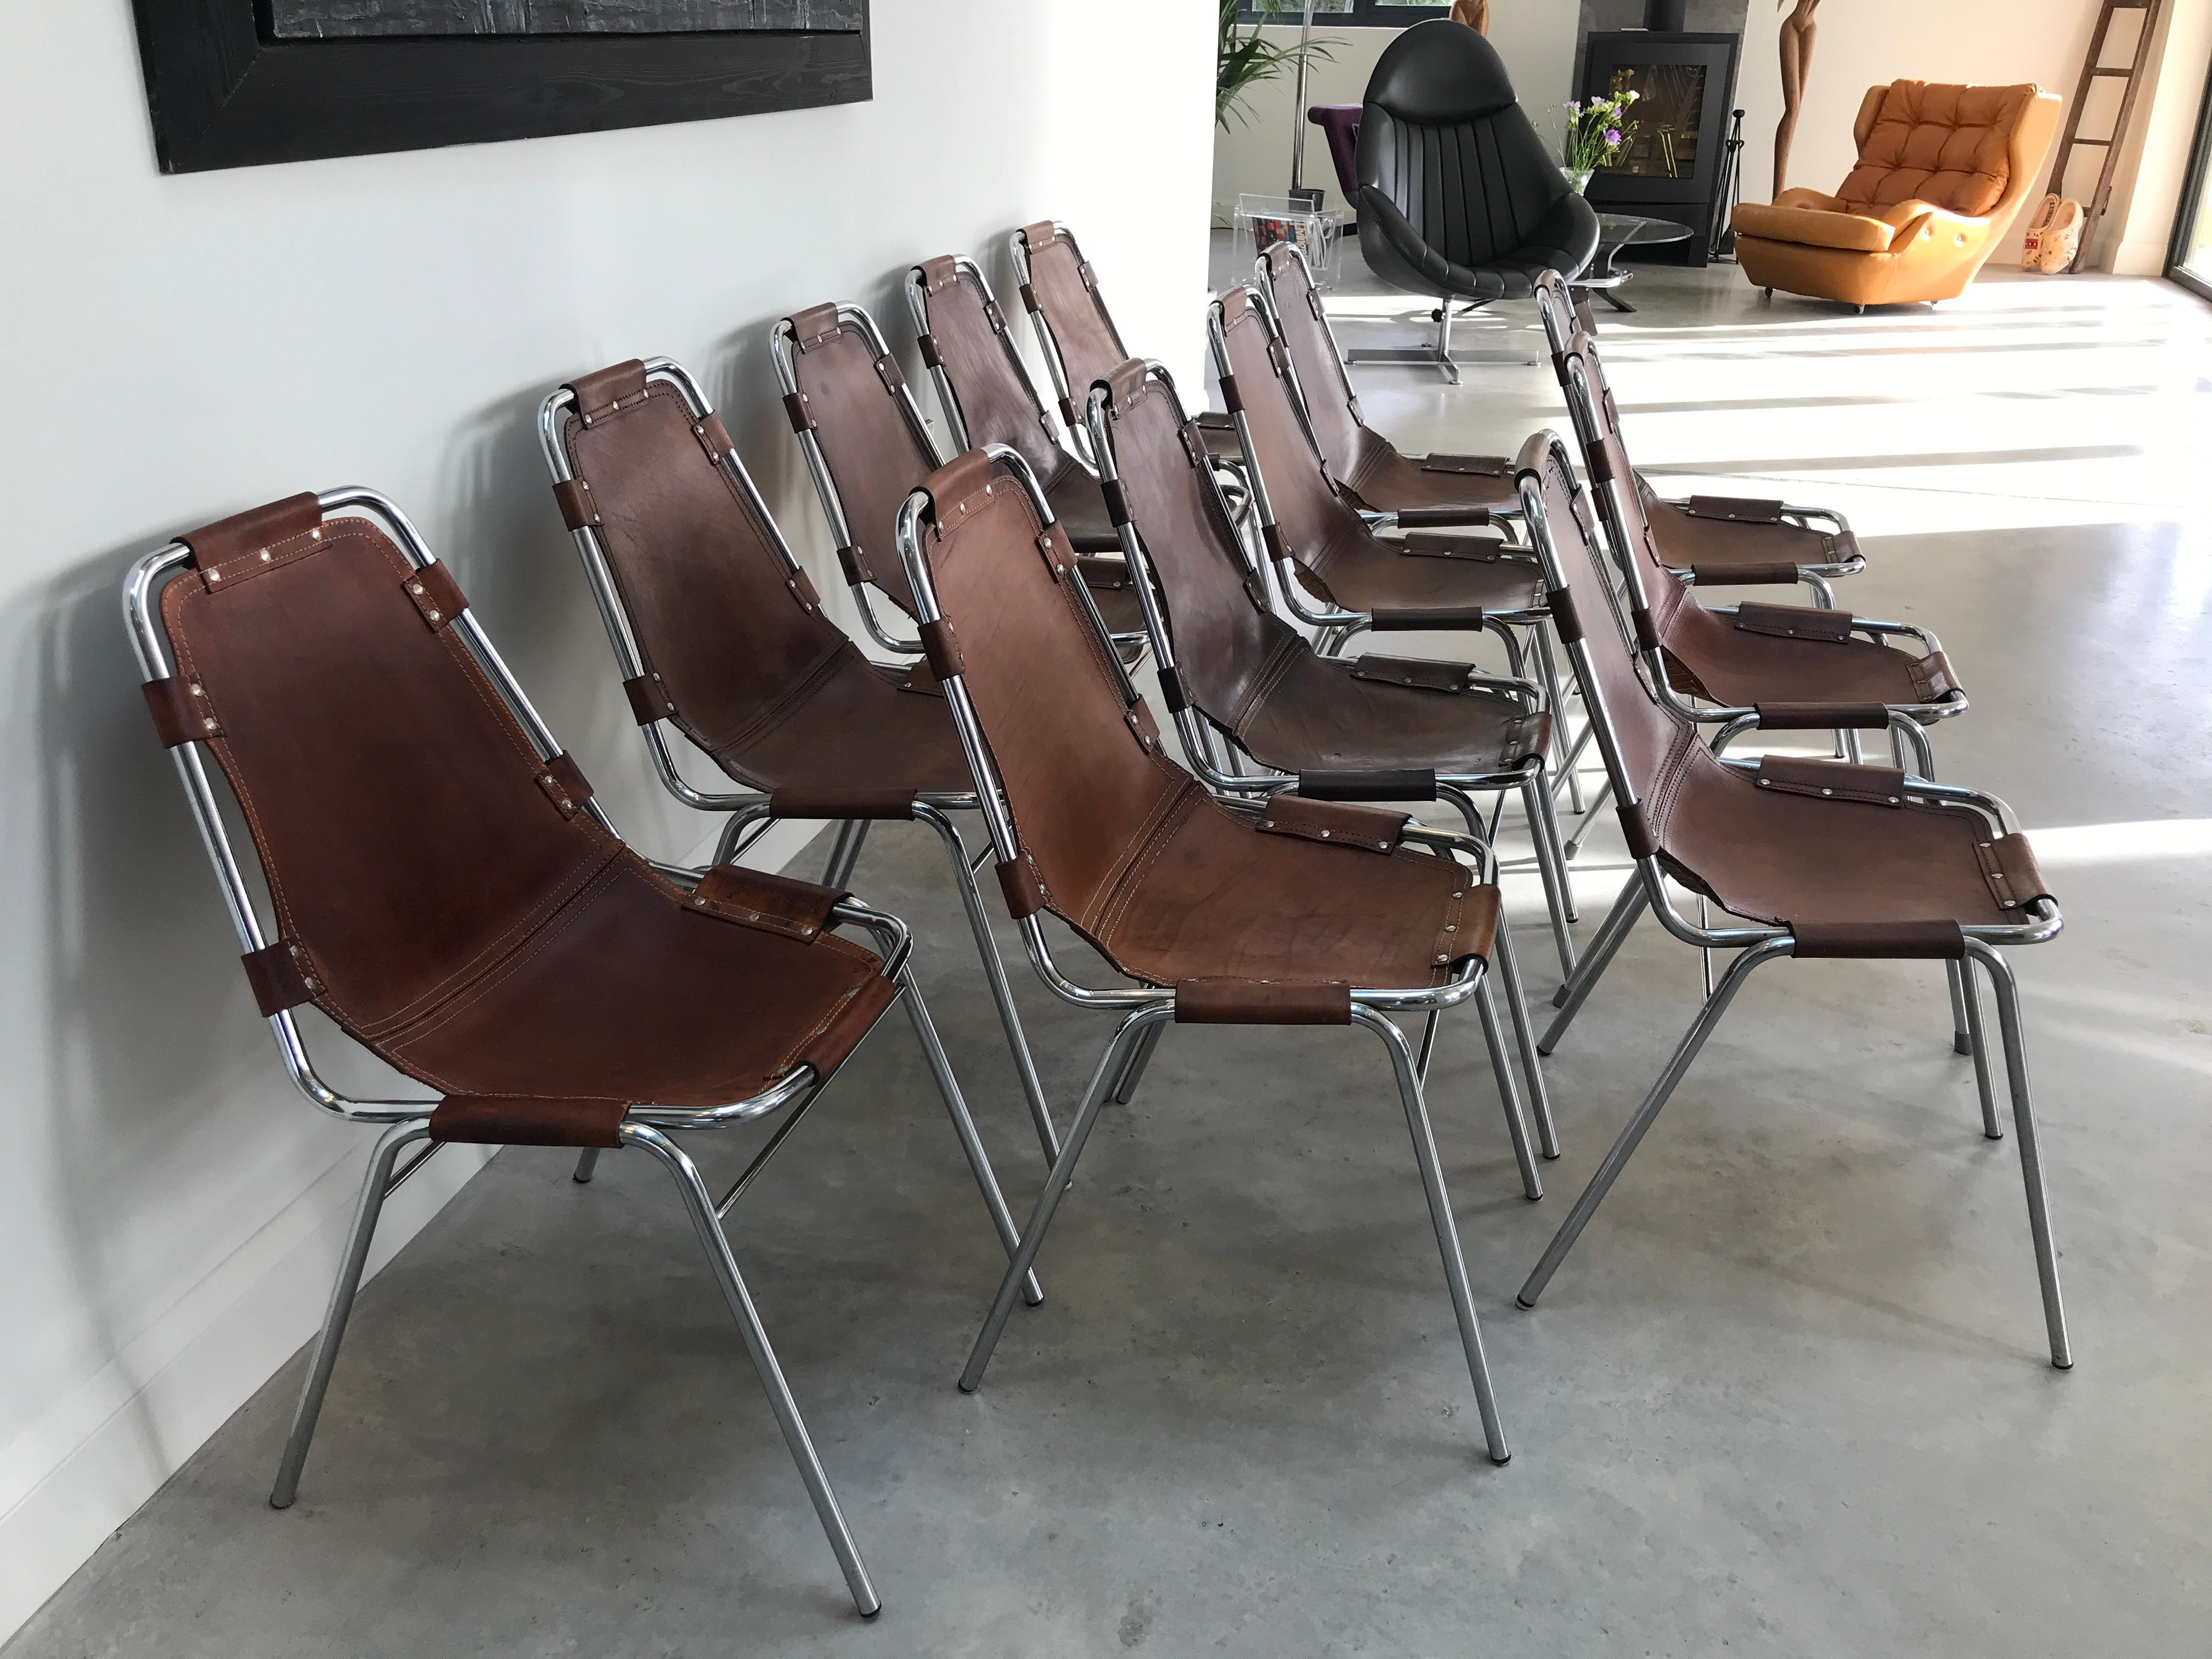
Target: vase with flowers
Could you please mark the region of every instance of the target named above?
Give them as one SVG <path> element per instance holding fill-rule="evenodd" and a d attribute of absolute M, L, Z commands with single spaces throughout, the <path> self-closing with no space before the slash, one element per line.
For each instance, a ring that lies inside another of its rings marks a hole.
<path fill-rule="evenodd" d="M 1595 171 L 1614 161 L 1626 147 L 1636 129 L 1626 113 L 1639 95 L 1632 88 L 1613 98 L 1598 97 L 1569 102 L 1561 170 L 1577 194 L 1584 192 Z"/>

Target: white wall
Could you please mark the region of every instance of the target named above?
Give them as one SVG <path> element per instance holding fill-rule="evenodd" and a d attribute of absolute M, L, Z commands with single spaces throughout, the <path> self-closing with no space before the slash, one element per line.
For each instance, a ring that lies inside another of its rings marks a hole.
<path fill-rule="evenodd" d="M 1562 132 L 1565 116 L 1556 109 L 1568 100 L 1578 11 L 1572 0 L 1494 0 L 1490 38 L 1507 65 L 1523 107 L 1548 141 Z M 1212 194 L 1217 222 L 1226 225 L 1238 193 L 1280 194 L 1289 186 L 1295 78 L 1286 74 L 1249 92 L 1226 128 L 1215 132 Z M 1359 103 L 1376 59 L 1401 30 L 1328 26 L 1317 18 L 1314 35 L 1335 41 L 1333 61 L 1315 63 L 1309 77 L 1307 103 Z M 1309 126 L 1304 173 L 1305 184 L 1326 188 L 1326 206 L 1344 208 L 1322 131 Z M 1268 27 L 1267 34 L 1288 45 L 1297 40 L 1297 28 Z"/>
<path fill-rule="evenodd" d="M 873 103 L 735 120 L 173 178 L 156 173 L 128 0 L 13 9 L 0 205 L 9 530 L 0 546 L 0 657 L 10 673 L 1 726 L 1 1053 L 6 1055 L 0 1235 L 0 1637 L 15 1626 L 313 1331 L 367 1137 L 317 1119 L 282 1080 L 179 789 L 144 717 L 115 595 L 125 564 L 177 531 L 297 489 L 367 482 L 394 494 L 451 563 L 496 640 L 632 838 L 663 855 L 692 851 L 702 825 L 653 786 L 535 449 L 534 410 L 551 383 L 627 356 L 670 353 L 696 368 L 825 592 L 836 571 L 770 385 L 764 331 L 784 311 L 835 298 L 863 300 L 902 344 L 910 339 L 898 287 L 912 258 L 967 250 L 999 272 L 1007 229 L 1048 216 L 1078 228 L 1130 340 L 1199 380 L 1207 185 L 1189 158 L 1210 149 L 1210 15 L 1187 0 L 1146 0 L 1103 10 L 1073 0 L 877 0 Z M 386 1214 L 387 1246 L 417 1227 L 471 1169 L 459 1151 L 445 1156 Z M 1145 121 L 1115 124 L 1115 153 L 1102 159 L 1069 114 L 1092 101 L 1125 106 L 1129 84 L 1146 88 Z"/>

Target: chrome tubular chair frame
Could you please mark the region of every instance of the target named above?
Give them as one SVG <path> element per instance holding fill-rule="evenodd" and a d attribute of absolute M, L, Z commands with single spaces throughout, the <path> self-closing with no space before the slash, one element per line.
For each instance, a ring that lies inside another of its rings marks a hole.
<path fill-rule="evenodd" d="M 1354 988 L 1350 993 L 1352 1022 L 1375 1034 L 1389 1055 L 1416 1157 L 1490 1455 L 1499 1464 L 1510 1459 L 1425 1097 L 1424 1077 L 1438 1015 L 1472 999 L 1477 1001 L 1526 1188 L 1532 1197 L 1541 1194 L 1510 1066 L 1505 1060 L 1484 962 L 1471 956 L 1443 986 L 1406 989 Z M 1097 989 L 1079 982 L 1058 965 L 1038 913 L 1020 921 L 1033 966 L 1050 991 L 1072 1006 L 1118 1014 L 1121 1020 L 1095 1068 L 1083 1100 L 959 1380 L 964 1392 L 978 1389 L 1025 1274 L 1029 1273 L 1103 1106 L 1147 1060 L 1162 1026 L 1175 1017 L 1175 989 L 1144 985 Z M 961 674 L 941 678 L 990 825 L 994 855 L 1004 864 L 1018 860 L 1022 851 L 986 734 Z M 898 515 L 896 541 L 924 623 L 944 620 L 920 528 L 929 496 L 917 489 Z M 1011 447 L 993 445 L 984 452 L 1018 477 L 1042 522 L 1054 524 L 1049 503 L 1026 464 Z M 1447 860 L 1464 851 L 1486 871 L 1488 848 L 1471 839 L 1409 829 L 1406 836 Z M 1389 1012 L 1422 1012 L 1429 1021 L 1419 1056 Z M 1102 639 L 1109 637 L 1080 582 L 1073 584 Z M 1110 649 L 1105 654 L 1126 682 L 1127 670 Z M 1224 805 L 1257 812 L 1261 804 L 1231 801 Z"/>
<path fill-rule="evenodd" d="M 1297 787 L 1297 780 L 1250 757 L 1233 732 L 1216 722 L 1183 694 L 1160 584 L 1134 521 L 1116 525 L 1124 556 L 1138 576 L 1137 585 L 1163 691 L 1192 769 L 1211 791 L 1240 804 L 1244 796 L 1259 799 Z M 1563 865 L 1555 861 L 1556 825 L 1543 761 L 1534 758 L 1513 773 L 1437 774 L 1436 795 L 1460 811 L 1469 842 L 1480 845 L 1486 879 L 1494 879 L 1498 861 L 1492 842 L 1495 826 L 1486 823 L 1474 791 L 1519 789 L 1530 824 L 1561 957 L 1571 975 L 1574 954 L 1557 896 L 1563 883 Z M 1551 1159 L 1560 1155 L 1556 1127 L 1522 988 L 1509 921 L 1501 910 L 1498 926 L 1498 972 L 1527 1080 L 1543 1156 Z M 1109 391 L 1094 386 L 1086 404 L 1086 422 L 1103 478 L 1120 482 L 1113 436 L 1105 419 Z M 1470 677 L 1532 711 L 1538 705 L 1535 688 L 1524 681 L 1494 681 Z M 1256 776 L 1224 771 L 1214 761 L 1216 742 L 1261 768 Z M 1147 375 L 1158 380 L 1181 419 L 1186 414 L 1170 374 L 1158 362 L 1146 362 Z M 1200 469 L 1227 523 L 1234 520 L 1212 468 Z M 1425 1041 L 1420 1070 L 1425 1079 L 1429 1045 Z"/>
<path fill-rule="evenodd" d="M 913 817 L 930 828 L 941 840 L 1047 1164 L 1057 1155 L 1059 1139 L 964 845 L 948 811 L 980 810 L 972 793 L 921 794 L 914 802 Z M 657 775 L 675 799 L 701 811 L 731 814 L 716 850 L 716 862 L 730 862 L 775 821 L 767 792 L 740 793 L 701 791 L 684 778 L 660 719 L 639 726 Z M 629 681 L 644 673 L 644 662 L 629 614 L 595 530 L 586 525 L 571 532 L 621 677 Z M 719 465 L 735 487 L 787 575 L 805 574 L 733 446 L 719 457 Z M 573 474 L 559 437 L 561 417 L 574 403 L 574 392 L 563 386 L 541 404 L 538 427 L 543 455 L 555 483 L 568 483 Z M 683 366 L 665 357 L 646 360 L 647 378 L 672 385 L 696 422 L 714 411 L 696 381 Z M 869 827 L 866 819 L 841 823 L 824 875 L 824 885 L 842 886 L 849 880 Z"/>
<path fill-rule="evenodd" d="M 1675 908 L 1659 857 L 1655 853 L 1638 855 L 1630 887 L 1587 955 L 1600 973 L 1638 908 L 1648 907 L 1673 936 L 1702 949 L 1737 951 L 1735 956 L 1516 1296 L 1522 1308 L 1534 1306 L 1749 975 L 1758 968 L 1795 954 L 1798 943 L 1789 927 L 1776 926 L 1705 927 L 1691 921 Z M 2009 926 L 1961 925 L 1966 953 L 1961 968 L 1979 967 L 1996 989 L 2000 1031 L 2052 1364 L 2062 1370 L 2072 1364 L 2026 1062 L 2022 1017 L 2016 982 L 1999 946 L 2040 944 L 2057 935 L 2064 923 L 2056 902 L 2040 898 L 2027 908 L 2027 921 Z M 1568 644 L 1615 797 L 1625 812 L 1639 805 L 1584 638 L 1577 636 Z M 2002 800 L 1981 792 L 1909 776 L 1903 784 L 1909 799 L 1972 807 L 1986 817 L 1999 835 L 2016 831 L 2017 822 Z M 1552 584 L 1569 586 L 1547 521 L 1542 490 L 1532 474 L 1522 479 L 1522 506 Z M 1985 1134 L 1997 1131 L 1977 1018 L 1976 1060 L 1981 1077 Z M 1567 465 L 1564 445 L 1555 435 L 1552 441 L 1562 465 Z M 1614 626 L 1613 618 L 1592 617 L 1592 626 Z M 1753 763 L 1726 760 L 1723 763 L 1749 771 Z"/>
<path fill-rule="evenodd" d="M 841 548 L 854 544 L 850 522 L 816 433 L 803 429 L 796 434 L 830 532 Z M 894 635 L 878 616 L 864 581 L 849 582 L 865 627 L 871 638 L 884 649 L 910 659 L 921 654 L 919 641 Z M 800 392 L 794 359 L 796 337 L 788 319 L 779 320 L 770 333 L 770 354 L 781 392 L 795 398 Z M 902 381 L 894 392 L 904 419 L 919 448 L 938 465 L 944 459 L 909 387 Z M 836 307 L 838 323 L 860 329 L 877 357 L 891 356 L 891 348 L 871 314 L 862 307 L 840 302 Z"/>
<path fill-rule="evenodd" d="M 974 447 L 955 386 L 942 362 L 927 363 L 938 402 L 946 418 L 948 433 L 955 453 Z M 910 317 L 919 336 L 931 333 L 927 296 L 920 265 L 909 269 L 905 291 Z M 955 269 L 975 280 L 988 307 L 1004 316 L 981 264 L 965 254 L 954 256 Z M 1033 400 L 1036 389 L 1010 334 L 1002 337 L 1023 384 L 1030 390 Z M 1057 442 L 1060 428 L 1038 404 L 1039 422 Z"/>
<path fill-rule="evenodd" d="M 803 1062 L 755 1097 L 709 1108 L 632 1106 L 619 1131 L 623 1144 L 648 1151 L 675 1182 L 860 1613 L 872 1618 L 881 1606 L 720 1222 L 835 1077 L 842 1062 L 823 1076 Z M 293 1504 L 384 1202 L 442 1147 L 429 1138 L 435 1099 L 354 1099 L 329 1086 L 317 1073 L 299 1025 L 289 1008 L 267 1019 L 286 1073 L 309 1103 L 327 1115 L 380 1130 L 269 1501 L 279 1510 Z M 909 933 L 897 918 L 848 898 L 831 911 L 832 924 L 869 933 L 899 994 L 1004 1248 L 1012 1255 L 1020 1243 L 991 1165 L 911 970 Z M 234 849 L 199 741 L 182 743 L 170 751 L 244 954 L 260 952 L 270 941 Z M 185 544 L 174 541 L 137 559 L 123 585 L 125 619 L 146 681 L 169 677 L 173 665 L 158 607 L 161 590 L 192 557 Z M 670 1135 L 751 1121 L 787 1109 L 784 1122 L 720 1199 L 713 1198 L 697 1166 Z M 471 611 L 461 611 L 451 623 L 544 761 L 562 750 Z M 325 514 L 355 509 L 381 522 L 415 569 L 436 562 L 415 526 L 398 507 L 375 489 L 346 486 L 316 496 Z M 705 872 L 653 862 L 655 872 L 687 890 Z M 583 806 L 610 835 L 620 836 L 596 799 Z M 580 1161 L 575 1179 L 589 1181 L 597 1150 Z M 1042 1299 L 1032 1275 L 1018 1288 L 1033 1304 Z"/>

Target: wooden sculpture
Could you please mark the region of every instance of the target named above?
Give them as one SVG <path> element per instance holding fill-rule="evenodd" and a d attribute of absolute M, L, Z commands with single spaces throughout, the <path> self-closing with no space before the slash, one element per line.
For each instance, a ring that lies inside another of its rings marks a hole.
<path fill-rule="evenodd" d="M 1796 0 L 1794 11 L 1783 21 L 1778 37 L 1784 110 L 1775 133 L 1773 192 L 1778 197 L 1785 186 L 1787 166 L 1812 62 L 1817 32 L 1814 15 L 1820 0 Z M 1789 4 L 1791 0 L 1778 0 L 1778 4 Z"/>
<path fill-rule="evenodd" d="M 1466 25 L 1486 35 L 1490 15 L 1489 0 L 1454 0 L 1450 13 L 1451 20 Z"/>

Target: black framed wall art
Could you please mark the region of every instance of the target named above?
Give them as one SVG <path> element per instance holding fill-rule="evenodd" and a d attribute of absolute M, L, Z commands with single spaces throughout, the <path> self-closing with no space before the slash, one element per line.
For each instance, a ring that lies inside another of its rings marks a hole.
<path fill-rule="evenodd" d="M 693 120 L 867 100 L 872 94 L 868 0 L 135 0 L 144 73 L 161 170 L 176 173 Z"/>

